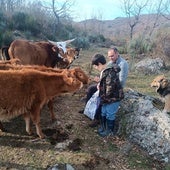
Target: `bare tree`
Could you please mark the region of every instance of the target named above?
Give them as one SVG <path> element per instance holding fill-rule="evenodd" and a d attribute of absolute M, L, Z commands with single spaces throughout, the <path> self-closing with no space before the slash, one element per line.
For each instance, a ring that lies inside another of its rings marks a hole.
<path fill-rule="evenodd" d="M 148 0 L 140 1 L 140 2 L 137 0 L 123 0 L 123 8 L 124 12 L 128 19 L 128 23 L 130 27 L 130 39 L 134 38 L 133 37 L 133 34 L 135 26 L 140 22 L 140 16 L 142 12 L 142 10 L 144 10 L 148 3 Z"/>
<path fill-rule="evenodd" d="M 150 22 L 150 29 L 149 36 L 151 36 L 154 31 L 160 24 L 160 22 L 159 21 L 162 16 L 167 19 L 169 20 L 170 18 L 168 18 L 168 10 L 170 10 L 169 7 L 168 1 L 169 1 L 170 4 L 170 0 L 162 0 L 158 0 L 151 3 L 153 4 L 150 4 L 150 8 L 149 10 L 150 10 L 153 15 L 154 13 L 154 17 L 152 17 L 152 25 Z"/>
<path fill-rule="evenodd" d="M 74 4 L 74 1 L 72 0 L 66 0 L 61 3 L 61 1 L 57 0 L 51 0 L 51 2 L 47 4 L 44 0 L 43 3 L 43 7 L 47 10 L 52 14 L 53 14 L 53 15 L 55 19 L 54 26 L 54 30 L 52 31 L 56 32 L 59 27 L 59 26 L 61 23 L 62 18 L 63 20 L 66 19 L 66 20 L 71 18 L 70 17 L 71 8 Z"/>
<path fill-rule="evenodd" d="M 0 10 L 7 13 L 11 13 L 21 8 L 23 4 L 23 0 L 1 0 L 0 3 Z"/>
<path fill-rule="evenodd" d="M 165 0 L 162 5 L 163 6 L 162 13 L 161 11 L 162 16 L 168 20 L 170 20 L 170 0 Z"/>

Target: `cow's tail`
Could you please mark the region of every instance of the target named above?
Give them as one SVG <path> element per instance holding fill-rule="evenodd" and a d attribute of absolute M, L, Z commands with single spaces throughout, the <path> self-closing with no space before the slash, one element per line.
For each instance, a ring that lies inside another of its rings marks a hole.
<path fill-rule="evenodd" d="M 9 47 L 7 46 L 3 47 L 1 49 L 1 59 L 4 60 L 10 60 L 10 57 L 8 51 Z"/>

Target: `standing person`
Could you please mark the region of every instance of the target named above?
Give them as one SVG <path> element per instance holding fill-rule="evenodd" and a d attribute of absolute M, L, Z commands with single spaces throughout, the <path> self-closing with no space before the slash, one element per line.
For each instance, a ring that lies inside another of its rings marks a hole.
<path fill-rule="evenodd" d="M 109 60 L 108 65 L 112 65 L 112 64 L 116 63 L 120 68 L 121 69 L 119 73 L 118 72 L 120 82 L 123 88 L 125 87 L 127 78 L 128 77 L 128 73 L 129 67 L 127 62 L 119 53 L 117 48 L 116 47 L 112 47 L 108 49 L 108 56 Z M 87 89 L 86 100 L 85 102 L 87 103 L 87 102 L 91 97 L 97 90 L 97 84 L 98 83 L 94 84 Z M 101 110 L 101 107 L 99 107 L 96 112 L 95 118 L 91 124 L 88 126 L 93 127 L 94 127 L 98 125 L 99 121 L 100 114 Z M 80 110 L 79 113 L 83 113 L 84 110 Z"/>
<path fill-rule="evenodd" d="M 100 71 L 100 82 L 98 83 L 97 88 L 99 90 L 99 94 L 101 107 L 101 126 L 98 131 L 99 135 L 103 137 L 114 134 L 113 133 L 114 126 L 115 120 L 115 116 L 118 110 L 120 102 L 124 97 L 123 89 L 120 83 L 118 74 L 116 74 L 120 72 L 120 67 L 116 64 L 106 64 L 105 60 L 105 58 L 104 56 L 100 54 L 96 54 L 92 59 L 92 63 L 93 67 L 99 71 Z"/>
<path fill-rule="evenodd" d="M 113 63 L 117 64 L 120 67 L 121 71 L 119 73 L 119 79 L 122 87 L 124 88 L 126 84 L 126 82 L 128 75 L 129 67 L 127 62 L 119 53 L 117 48 L 115 47 L 113 47 L 109 49 L 108 52 L 108 56 L 110 61 L 108 63 L 109 65 Z"/>

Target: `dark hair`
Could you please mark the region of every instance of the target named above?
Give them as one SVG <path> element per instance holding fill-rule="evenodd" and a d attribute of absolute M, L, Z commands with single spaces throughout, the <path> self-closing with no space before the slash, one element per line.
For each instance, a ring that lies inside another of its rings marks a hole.
<path fill-rule="evenodd" d="M 95 54 L 92 58 L 92 65 L 97 65 L 98 66 L 100 62 L 102 65 L 106 64 L 106 58 L 101 54 Z"/>

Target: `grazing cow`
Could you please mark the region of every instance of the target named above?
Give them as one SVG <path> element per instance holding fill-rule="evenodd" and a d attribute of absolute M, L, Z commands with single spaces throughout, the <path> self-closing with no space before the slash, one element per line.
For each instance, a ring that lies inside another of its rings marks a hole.
<path fill-rule="evenodd" d="M 151 83 L 151 87 L 155 87 L 157 89 L 155 89 L 157 93 L 161 96 L 165 103 L 163 111 L 169 113 L 170 113 L 170 81 L 163 75 L 159 75 L 155 77 Z"/>
<path fill-rule="evenodd" d="M 55 67 L 57 63 L 58 62 L 60 61 L 65 62 L 65 58 L 63 61 L 63 56 L 62 58 L 59 54 L 61 50 L 55 45 L 49 42 L 41 41 L 37 42 L 33 42 L 26 40 L 20 39 L 16 39 L 18 40 L 14 40 L 9 47 L 8 52 L 9 56 L 7 56 L 7 59 L 13 59 L 17 58 L 20 59 L 21 63 L 21 64 L 26 65 L 28 64 L 33 65 L 44 65 L 48 67 Z M 4 52 L 3 51 L 7 49 L 2 47 L 2 54 L 4 54 Z"/>
<path fill-rule="evenodd" d="M 0 70 L 0 97 L 1 95 L 0 102 L 0 119 L 1 121 L 10 119 L 19 115 L 23 115 L 26 125 L 26 130 L 28 134 L 31 134 L 30 119 L 32 120 L 36 127 L 36 133 L 40 138 L 44 138 L 44 134 L 42 132 L 40 125 L 40 113 L 41 109 L 44 105 L 46 103 L 51 99 L 61 94 L 66 93 L 75 92 L 83 86 L 83 83 L 73 76 L 68 76 L 66 72 L 57 73 L 51 72 L 44 72 L 32 69 L 24 69 L 20 70 Z M 0 123 L 1 130 L 3 130 L 2 124 Z"/>
<path fill-rule="evenodd" d="M 48 72 L 61 73 L 67 74 L 67 76 L 74 76 L 80 81 L 84 84 L 88 84 L 89 82 L 89 78 L 86 74 L 80 67 L 76 67 L 71 69 L 60 69 L 47 67 L 43 66 L 31 65 L 24 65 L 26 66 L 20 65 L 13 65 L 6 63 L 0 62 L 0 70 L 16 70 L 29 69 L 33 69 L 44 72 Z M 56 120 L 55 115 L 53 111 L 53 100 L 51 100 L 53 99 L 49 100 L 48 105 L 50 111 L 51 119 L 52 121 Z"/>

